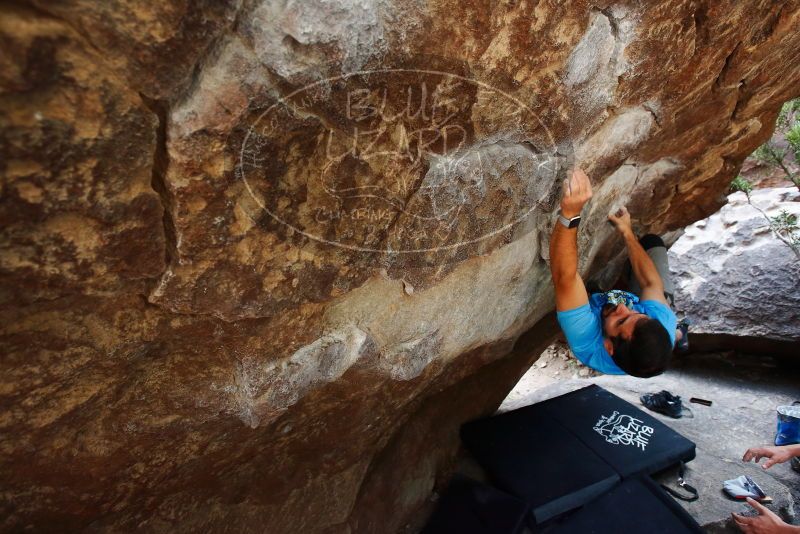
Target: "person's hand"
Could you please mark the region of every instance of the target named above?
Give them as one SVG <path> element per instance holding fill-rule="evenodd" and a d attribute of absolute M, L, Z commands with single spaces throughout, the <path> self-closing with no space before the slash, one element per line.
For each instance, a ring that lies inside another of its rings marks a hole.
<path fill-rule="evenodd" d="M 580 214 L 583 207 L 592 196 L 591 184 L 587 175 L 580 168 L 575 167 L 570 178 L 564 181 L 563 189 L 563 193 L 560 206 L 562 215 L 567 218 L 571 218 Z"/>
<path fill-rule="evenodd" d="M 763 457 L 768 459 L 762 466 L 765 470 L 773 465 L 785 462 L 791 459 L 793 455 L 789 447 L 770 446 L 764 447 L 754 447 L 747 450 L 741 459 L 745 462 L 753 461 L 757 464 Z"/>
<path fill-rule="evenodd" d="M 735 513 L 731 514 L 735 522 L 742 532 L 746 534 L 779 534 L 796 532 L 795 528 L 787 524 L 773 512 L 751 498 L 747 498 L 747 503 L 757 511 L 759 515 L 752 517 L 746 517 Z"/>
<path fill-rule="evenodd" d="M 631 219 L 627 208 L 622 207 L 614 213 L 608 214 L 608 220 L 612 222 L 617 230 L 623 235 L 628 232 L 632 232 Z"/>

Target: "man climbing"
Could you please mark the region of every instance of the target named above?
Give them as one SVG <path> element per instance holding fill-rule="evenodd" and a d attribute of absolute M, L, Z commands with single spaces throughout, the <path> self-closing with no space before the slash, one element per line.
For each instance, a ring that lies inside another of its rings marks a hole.
<path fill-rule="evenodd" d="M 576 168 L 569 179 L 565 181 L 558 222 L 554 228 L 550 244 L 551 273 L 555 288 L 557 316 L 572 351 L 582 363 L 606 374 L 628 374 L 640 377 L 651 377 L 662 373 L 668 364 L 677 336 L 683 337 L 684 332 L 676 332 L 677 318 L 667 303 L 664 284 L 669 275 L 664 244 L 659 237 L 650 234 L 637 241 L 631 227 L 630 216 L 625 208 L 608 217 L 622 236 L 626 244 L 631 270 L 636 279 L 631 281 L 630 287 L 636 294 L 618 290 L 593 294 L 590 298 L 578 271 L 577 233 L 581 210 L 592 196 L 590 181 L 583 171 Z"/>

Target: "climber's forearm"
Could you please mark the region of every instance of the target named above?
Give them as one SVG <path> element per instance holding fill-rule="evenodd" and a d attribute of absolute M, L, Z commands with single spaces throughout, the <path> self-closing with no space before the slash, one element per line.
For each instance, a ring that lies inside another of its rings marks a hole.
<path fill-rule="evenodd" d="M 577 243 L 577 228 L 569 229 L 557 222 L 554 227 L 550 242 L 550 260 L 551 274 L 557 290 L 562 281 L 574 279 L 578 274 L 577 270 L 578 266 Z"/>
<path fill-rule="evenodd" d="M 663 293 L 663 282 L 654 263 L 642 246 L 632 231 L 626 229 L 623 233 L 633 273 L 643 291 L 644 289 L 655 290 L 659 293 Z"/>
<path fill-rule="evenodd" d="M 578 273 L 577 238 L 577 229 L 568 229 L 561 224 L 557 222 L 552 235 L 550 246 L 551 273 L 554 285 L 556 309 L 560 311 L 572 310 L 588 303 L 588 295 L 582 280 Z"/>
<path fill-rule="evenodd" d="M 588 295 L 578 272 L 577 228 L 570 229 L 556 221 L 550 242 L 550 259 L 551 273 L 555 290 L 556 310 L 561 311 L 573 309 L 588 303 Z M 560 213 L 569 219 L 581 213 L 583 207 L 591 197 L 591 184 L 588 177 L 581 169 L 576 167 L 573 171 L 571 177 L 563 183 L 563 194 L 560 204 Z"/>

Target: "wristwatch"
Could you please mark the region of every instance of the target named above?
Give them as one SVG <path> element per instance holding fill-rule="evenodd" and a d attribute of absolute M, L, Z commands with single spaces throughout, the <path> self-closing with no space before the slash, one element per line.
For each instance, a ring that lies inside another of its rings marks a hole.
<path fill-rule="evenodd" d="M 569 229 L 578 227 L 581 219 L 580 215 L 570 218 L 564 217 L 559 209 L 558 216 L 558 221 L 564 226 Z"/>

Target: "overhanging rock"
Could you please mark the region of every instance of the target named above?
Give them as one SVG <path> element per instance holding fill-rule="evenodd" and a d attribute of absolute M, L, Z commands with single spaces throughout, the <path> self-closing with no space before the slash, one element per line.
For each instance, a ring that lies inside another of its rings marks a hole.
<path fill-rule="evenodd" d="M 627 202 L 639 229 L 658 232 L 683 226 L 716 210 L 741 160 L 770 135 L 779 108 L 800 87 L 800 9 L 791 3 L 670 1 L 589 6 L 582 2 L 475 4 L 447 0 L 303 1 L 105 2 L 33 0 L 2 5 L 0 107 L 2 165 L 2 415 L 1 419 L 4 529 L 299 532 L 392 532 L 407 522 L 451 463 L 461 421 L 492 412 L 555 330 L 546 251 L 561 179 L 575 160 L 590 174 L 596 190 L 581 227 L 581 270 L 593 274 L 622 249 L 605 217 L 611 207 Z"/>

